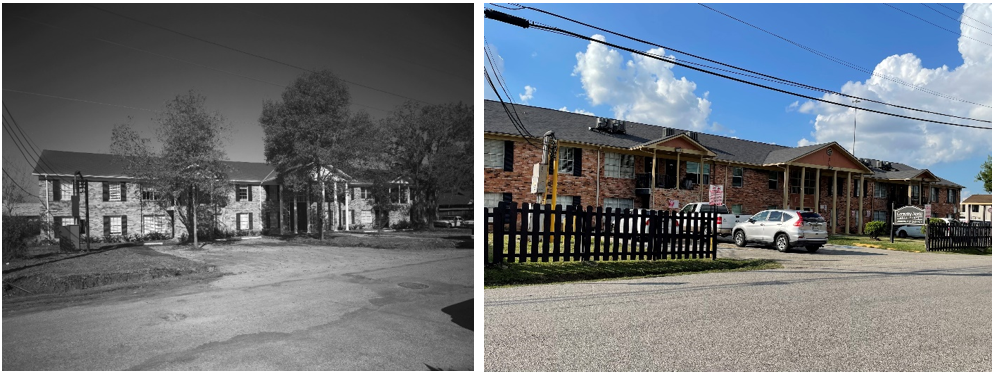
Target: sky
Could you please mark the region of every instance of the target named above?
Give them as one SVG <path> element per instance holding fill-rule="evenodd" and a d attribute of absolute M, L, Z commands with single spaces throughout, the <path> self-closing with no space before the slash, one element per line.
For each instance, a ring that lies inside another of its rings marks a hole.
<path fill-rule="evenodd" d="M 511 10 L 485 3 L 485 9 L 494 9 L 535 22 L 645 52 L 713 66 L 721 66 L 694 58 L 690 54 L 797 83 L 880 102 L 943 114 L 934 115 L 865 101 L 855 104 L 868 109 L 944 122 L 991 128 L 992 110 L 992 8 L 990 4 L 770 4 L 707 4 L 710 8 L 696 4 L 527 4 L 539 9 L 662 46 L 654 47 L 529 9 Z M 532 28 L 525 29 L 485 18 L 482 36 L 514 103 L 684 129 L 793 147 L 835 141 L 859 157 L 907 163 L 964 186 L 962 199 L 972 194 L 985 194 L 982 183 L 974 179 L 985 159 L 992 154 L 992 131 L 917 121 L 842 107 L 752 86 L 592 42 Z M 850 98 L 728 74 L 818 99 L 849 103 Z M 485 99 L 498 99 L 489 86 L 480 88 Z M 946 115 L 977 119 L 958 119 Z"/>
<path fill-rule="evenodd" d="M 364 111 L 379 120 L 405 101 L 415 100 L 430 104 L 475 103 L 475 90 L 473 4 L 414 5 L 274 4 L 3 4 L 3 102 L 13 119 L 4 114 L 5 122 L 15 123 L 38 149 L 108 153 L 113 125 L 128 123 L 144 136 L 154 138 L 156 111 L 162 110 L 166 101 L 193 90 L 205 96 L 207 110 L 220 113 L 233 130 L 226 142 L 227 158 L 234 161 L 263 162 L 263 131 L 258 122 L 264 101 L 278 100 L 284 88 L 308 70 L 328 69 L 349 83 L 353 111 Z M 3 135 L 3 169 L 25 185 L 37 180 L 28 178 L 36 163 L 34 152 L 21 152 L 6 130 Z"/>

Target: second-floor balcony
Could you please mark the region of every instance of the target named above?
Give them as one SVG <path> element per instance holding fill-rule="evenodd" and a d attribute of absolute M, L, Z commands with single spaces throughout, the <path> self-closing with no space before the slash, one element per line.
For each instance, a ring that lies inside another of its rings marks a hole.
<path fill-rule="evenodd" d="M 686 178 L 686 179 L 679 181 L 677 176 L 661 175 L 656 176 L 656 180 L 652 186 L 651 183 L 654 178 L 651 173 L 638 173 L 635 175 L 636 187 L 636 195 L 646 195 L 650 194 L 652 188 L 667 189 L 694 189 L 696 185 L 692 180 Z"/>

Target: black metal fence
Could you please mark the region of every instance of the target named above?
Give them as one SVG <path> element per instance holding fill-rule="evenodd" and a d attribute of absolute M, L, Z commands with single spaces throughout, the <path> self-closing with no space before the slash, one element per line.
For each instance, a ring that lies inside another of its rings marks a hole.
<path fill-rule="evenodd" d="M 992 228 L 990 224 L 984 223 L 973 223 L 967 224 L 958 222 L 954 222 L 949 224 L 930 224 L 926 225 L 927 230 L 925 244 L 927 251 L 933 251 L 959 249 L 966 248 L 992 248 Z"/>
<path fill-rule="evenodd" d="M 485 264 L 523 262 L 644 260 L 710 258 L 716 258 L 716 215 L 649 210 L 637 210 L 572 206 L 552 206 L 526 203 L 502 202 L 495 208 L 485 208 L 485 230 L 492 237 L 485 237 Z"/>

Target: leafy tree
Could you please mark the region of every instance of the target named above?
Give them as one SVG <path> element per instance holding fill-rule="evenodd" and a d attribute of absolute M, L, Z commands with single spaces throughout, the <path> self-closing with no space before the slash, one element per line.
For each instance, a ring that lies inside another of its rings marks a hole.
<path fill-rule="evenodd" d="M 368 115 L 364 112 L 352 113 L 349 108 L 350 94 L 345 83 L 329 70 L 322 70 L 301 76 L 283 92 L 280 101 L 266 101 L 259 122 L 264 131 L 264 152 L 266 161 L 275 167 L 287 187 L 299 191 L 319 184 L 324 192 L 332 173 L 327 167 L 333 166 L 345 170 L 356 157 L 359 148 L 366 147 L 355 141 L 362 131 L 369 130 L 372 124 Z M 323 239 L 325 215 L 323 210 L 320 218 L 319 237 Z M 325 208 L 325 195 L 320 195 L 320 206 Z"/>
<path fill-rule="evenodd" d="M 981 166 L 981 170 L 978 174 L 975 179 L 977 181 L 982 181 L 984 184 L 984 190 L 990 193 L 992 192 L 991 188 L 992 184 L 991 166 L 991 162 L 992 154 L 987 159 Z"/>
<path fill-rule="evenodd" d="M 453 192 L 461 190 L 473 190 L 473 108 L 461 103 L 438 105 L 420 105 L 410 101 L 397 108 L 392 115 L 382 123 L 380 139 L 385 142 L 384 157 L 394 171 L 410 183 L 412 201 L 409 213 L 413 227 L 432 227 L 433 220 L 437 218 L 437 200 L 439 192 Z"/>
<path fill-rule="evenodd" d="M 177 96 L 165 104 L 165 109 L 155 119 L 157 124 L 156 137 L 158 144 L 154 145 L 150 139 L 141 137 L 129 124 L 116 125 L 112 131 L 111 151 L 125 163 L 125 173 L 140 180 L 143 190 L 152 190 L 156 195 L 150 200 L 162 210 L 174 209 L 189 235 L 196 235 L 193 225 L 195 212 L 202 232 L 212 218 L 212 203 L 222 207 L 226 204 L 229 187 L 227 183 L 228 167 L 222 163 L 226 156 L 223 148 L 224 138 L 229 129 L 220 113 L 206 111 L 205 105 L 206 97 L 192 91 Z M 193 204 L 194 200 L 198 205 L 196 209 Z"/>

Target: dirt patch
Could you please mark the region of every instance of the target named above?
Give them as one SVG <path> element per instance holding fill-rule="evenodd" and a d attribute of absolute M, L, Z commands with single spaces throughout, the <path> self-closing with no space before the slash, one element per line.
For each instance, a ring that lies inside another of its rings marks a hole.
<path fill-rule="evenodd" d="M 158 252 L 144 246 L 130 246 L 88 253 L 52 256 L 31 260 L 19 266 L 6 269 L 3 274 L 3 297 L 41 294 L 62 293 L 117 284 L 153 281 L 159 279 L 196 274 L 211 274 L 217 272 L 217 268 L 212 265 Z"/>

